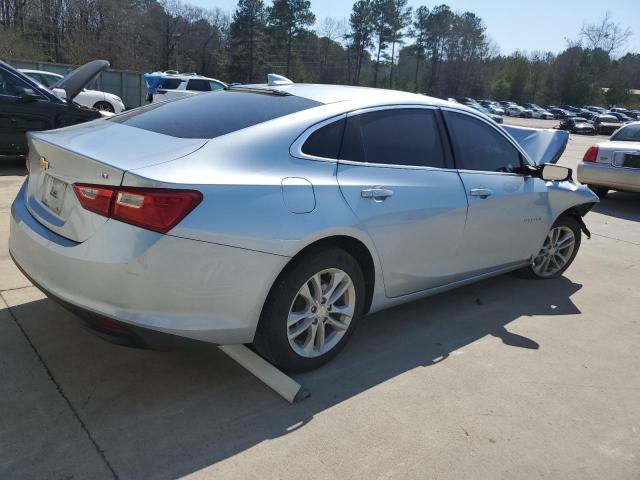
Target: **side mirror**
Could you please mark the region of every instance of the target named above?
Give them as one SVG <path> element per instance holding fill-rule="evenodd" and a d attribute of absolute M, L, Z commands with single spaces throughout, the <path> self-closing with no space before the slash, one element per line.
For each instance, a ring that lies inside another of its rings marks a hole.
<path fill-rule="evenodd" d="M 547 163 L 541 166 L 541 178 L 546 181 L 564 181 L 570 179 L 572 175 L 572 170 L 569 168 L 554 164 Z"/>
<path fill-rule="evenodd" d="M 18 94 L 19 99 L 20 98 L 22 102 L 27 103 L 33 102 L 41 98 L 38 94 L 31 89 L 27 88 L 23 88 Z"/>

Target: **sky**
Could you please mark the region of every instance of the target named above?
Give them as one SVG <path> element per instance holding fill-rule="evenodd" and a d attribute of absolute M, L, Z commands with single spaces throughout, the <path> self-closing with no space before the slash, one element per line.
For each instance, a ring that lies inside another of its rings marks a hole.
<path fill-rule="evenodd" d="M 455 11 L 470 11 L 480 16 L 486 24 L 488 36 L 493 40 L 503 54 L 509 54 L 517 50 L 530 52 L 539 50 L 557 53 L 563 50 L 566 46 L 565 38 L 577 38 L 580 29 L 584 22 L 592 23 L 603 17 L 608 9 L 611 12 L 614 20 L 631 29 L 634 33 L 627 44 L 625 51 L 640 52 L 640 0 L 617 0 L 613 2 L 598 0 L 441 0 L 430 1 L 409 0 L 409 4 L 415 8 L 421 5 L 430 7 L 444 3 L 448 5 Z M 348 20 L 353 1 L 349 0 L 311 0 L 311 7 L 318 20 L 328 17 Z M 208 8 L 217 7 L 230 13 L 234 11 L 238 0 L 185 0 L 185 2 Z"/>

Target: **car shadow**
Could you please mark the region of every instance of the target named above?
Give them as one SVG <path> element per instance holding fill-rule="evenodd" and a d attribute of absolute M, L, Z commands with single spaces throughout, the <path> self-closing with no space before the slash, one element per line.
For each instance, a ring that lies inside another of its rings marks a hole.
<path fill-rule="evenodd" d="M 23 176 L 27 174 L 27 171 L 25 165 L 25 160 L 23 157 L 3 156 L 0 155 L 0 177 L 5 176 Z"/>
<path fill-rule="evenodd" d="M 599 203 L 594 206 L 593 211 L 602 214 L 626 220 L 636 221 L 640 221 L 640 193 L 629 192 L 611 191 L 607 196 L 602 199 Z"/>
<path fill-rule="evenodd" d="M 214 347 L 202 346 L 167 352 L 159 352 L 121 347 L 104 342 L 82 329 L 70 313 L 48 299 L 27 302 L 11 309 L 120 478 L 177 478 L 215 464 L 268 440 L 287 435 L 313 421 L 316 415 L 346 400 L 416 368 L 425 368 L 446 361 L 451 355 L 486 337 L 496 337 L 508 348 L 524 349 L 534 355 L 539 347 L 537 340 L 515 333 L 514 320 L 535 315 L 558 317 L 580 313 L 570 298 L 582 287 L 564 277 L 544 282 L 522 280 L 509 275 L 499 277 L 371 315 L 362 320 L 348 345 L 338 358 L 320 369 L 295 376 L 311 393 L 310 398 L 291 406 Z"/>

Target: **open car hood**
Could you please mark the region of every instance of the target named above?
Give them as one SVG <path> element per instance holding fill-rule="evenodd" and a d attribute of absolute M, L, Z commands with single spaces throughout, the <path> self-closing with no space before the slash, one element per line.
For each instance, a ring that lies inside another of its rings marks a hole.
<path fill-rule="evenodd" d="M 513 126 L 502 126 L 527 153 L 533 162 L 539 165 L 546 163 L 556 163 L 564 151 L 566 147 L 569 137 L 569 133 L 562 130 L 529 128 Z"/>
<path fill-rule="evenodd" d="M 109 67 L 110 63 L 105 60 L 94 60 L 79 67 L 68 74 L 53 85 L 52 85 L 51 89 L 61 89 L 65 91 L 67 100 L 71 101 L 81 92 L 83 88 L 97 78 L 98 75 Z"/>

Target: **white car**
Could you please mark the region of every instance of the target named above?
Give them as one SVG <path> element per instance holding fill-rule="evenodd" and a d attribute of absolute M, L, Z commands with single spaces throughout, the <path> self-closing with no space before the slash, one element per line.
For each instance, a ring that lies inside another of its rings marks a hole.
<path fill-rule="evenodd" d="M 626 124 L 614 132 L 608 140 L 591 146 L 584 155 L 583 161 L 578 164 L 577 177 L 580 182 L 585 184 L 601 198 L 605 196 L 611 188 L 620 191 L 640 192 L 640 121 Z"/>
<path fill-rule="evenodd" d="M 125 108 L 123 101 L 116 95 L 110 93 L 94 90 L 83 89 L 74 99 L 75 103 L 100 110 L 115 113 L 121 113 Z M 66 99 L 66 92 L 62 89 L 56 88 L 56 85 L 64 76 L 51 72 L 35 70 L 21 69 L 19 71 L 23 73 L 42 85 L 52 90 L 60 98 Z"/>
<path fill-rule="evenodd" d="M 547 111 L 539 107 L 537 108 L 533 108 L 531 109 L 533 118 L 543 119 L 548 120 L 552 120 L 554 119 L 554 115 Z"/>
<path fill-rule="evenodd" d="M 157 87 L 150 90 L 149 100 L 153 103 L 176 99 L 206 92 L 222 90 L 228 86 L 225 83 L 219 80 L 198 75 L 194 73 L 180 73 L 173 71 L 155 72 L 151 74 L 145 74 L 145 79 L 147 82 L 147 87 L 149 90 L 149 78 L 157 77 Z"/>

